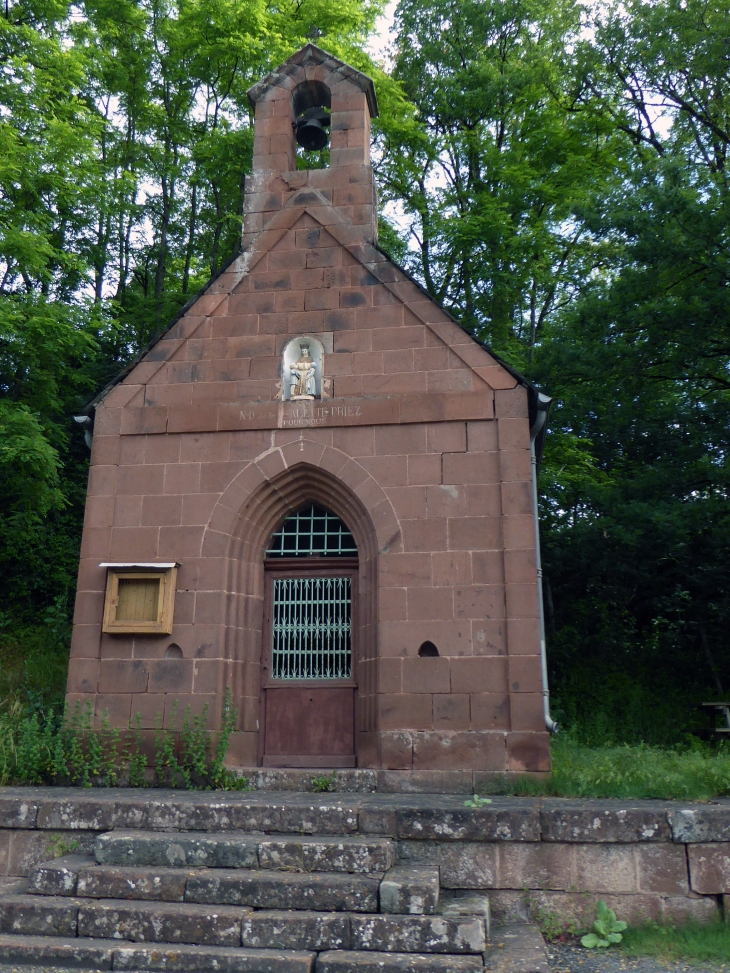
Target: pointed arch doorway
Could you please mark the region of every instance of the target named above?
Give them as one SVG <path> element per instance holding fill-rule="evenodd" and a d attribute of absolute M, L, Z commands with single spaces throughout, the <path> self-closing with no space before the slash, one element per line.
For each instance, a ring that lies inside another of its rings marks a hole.
<path fill-rule="evenodd" d="M 341 519 L 321 505 L 309 504 L 289 516 L 269 541 L 264 562 L 265 573 L 261 711 L 262 715 L 261 762 L 266 767 L 355 767 L 355 725 L 357 602 L 358 550 L 351 532 Z"/>

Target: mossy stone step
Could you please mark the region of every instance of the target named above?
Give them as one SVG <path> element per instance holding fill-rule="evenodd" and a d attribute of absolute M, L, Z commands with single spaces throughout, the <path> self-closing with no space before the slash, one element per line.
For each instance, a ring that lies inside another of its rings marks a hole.
<path fill-rule="evenodd" d="M 444 956 L 355 951 L 332 951 L 320 953 L 317 958 L 316 973 L 464 973 L 475 970 L 483 970 L 482 956 Z"/>
<path fill-rule="evenodd" d="M 161 866 L 184 867 L 293 869 L 300 871 L 319 871 L 364 874 L 385 871 L 392 866 L 394 857 L 393 840 L 386 838 L 371 838 L 355 836 L 313 836 L 291 835 L 269 836 L 230 832 L 214 834 L 186 833 L 163 833 L 123 830 L 101 835 L 96 841 L 95 854 L 98 864 L 126 866 Z"/>
<path fill-rule="evenodd" d="M 10 936 L 0 935 L 0 962 L 39 967 L 58 966 L 60 971 L 71 969 L 90 971 L 109 970 L 143 971 L 153 973 L 247 973 L 314 973 L 316 955 L 311 952 L 208 947 L 195 945 L 153 946 L 117 944 L 91 939 L 75 939 L 56 937 Z"/>
<path fill-rule="evenodd" d="M 358 875 L 315 872 L 310 873 L 213 869 L 192 873 L 187 880 L 185 898 L 186 902 L 250 906 L 260 909 L 287 909 L 312 911 L 377 912 L 379 885 L 383 875 Z"/>
<path fill-rule="evenodd" d="M 349 950 L 373 950 L 386 952 L 471 953 L 483 953 L 486 943 L 484 920 L 479 917 L 463 917 L 451 920 L 440 916 L 392 916 L 357 914 L 273 911 L 254 911 L 242 921 L 242 944 L 249 947 L 324 950 L 340 949 Z"/>

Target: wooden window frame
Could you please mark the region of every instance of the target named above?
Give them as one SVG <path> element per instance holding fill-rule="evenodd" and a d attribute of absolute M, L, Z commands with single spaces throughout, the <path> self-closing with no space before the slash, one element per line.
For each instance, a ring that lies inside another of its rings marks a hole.
<path fill-rule="evenodd" d="M 176 585 L 177 565 L 122 565 L 102 564 L 107 570 L 107 576 L 102 631 L 107 634 L 136 634 L 167 635 L 172 634 Z M 119 598 L 119 580 L 158 580 L 160 584 L 158 603 L 157 619 L 153 621 L 142 621 L 116 620 L 116 614 Z"/>

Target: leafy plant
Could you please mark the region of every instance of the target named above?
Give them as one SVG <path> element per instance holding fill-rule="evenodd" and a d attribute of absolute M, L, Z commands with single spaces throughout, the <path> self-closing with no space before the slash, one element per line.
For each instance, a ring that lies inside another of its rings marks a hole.
<path fill-rule="evenodd" d="M 329 775 L 316 776 L 311 779 L 312 790 L 315 792 L 331 792 L 336 790 L 336 775 L 334 772 Z"/>
<path fill-rule="evenodd" d="M 464 806 L 471 808 L 481 808 L 492 803 L 491 799 L 479 796 L 478 794 L 474 794 L 472 797 L 464 802 Z"/>
<path fill-rule="evenodd" d="M 229 790 L 248 790 L 249 782 L 247 777 L 241 777 L 224 766 L 224 761 L 228 750 L 231 734 L 235 728 L 237 717 L 237 708 L 233 706 L 230 688 L 226 687 L 221 716 L 221 729 L 218 735 L 213 757 L 207 772 L 207 787 L 214 789 Z"/>
<path fill-rule="evenodd" d="M 581 944 L 587 949 L 600 948 L 607 948 L 611 945 L 620 943 L 623 939 L 622 932 L 627 929 L 627 923 L 616 919 L 616 913 L 609 908 L 603 900 L 599 900 L 596 910 L 596 918 L 593 924 L 594 931 L 585 935 L 581 938 Z"/>
<path fill-rule="evenodd" d="M 530 900 L 528 895 L 528 901 L 530 905 L 530 913 L 535 919 L 545 939 L 549 942 L 564 942 L 570 938 L 577 936 L 579 931 L 575 920 L 570 916 L 548 908 Z"/>
<path fill-rule="evenodd" d="M 142 749 L 142 724 L 140 712 L 135 715 L 134 726 L 130 719 L 127 741 L 123 750 L 121 762 L 122 770 L 126 772 L 129 787 L 140 787 L 146 785 L 146 773 L 147 761 Z"/>

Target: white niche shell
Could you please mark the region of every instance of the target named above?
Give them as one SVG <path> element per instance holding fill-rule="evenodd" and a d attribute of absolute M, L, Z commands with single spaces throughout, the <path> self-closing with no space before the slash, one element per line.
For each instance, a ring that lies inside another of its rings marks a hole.
<path fill-rule="evenodd" d="M 292 400 L 297 401 L 322 398 L 322 375 L 324 350 L 322 345 L 317 339 L 302 336 L 293 339 L 285 347 L 282 358 L 282 371 L 281 396 L 284 401 Z"/>

